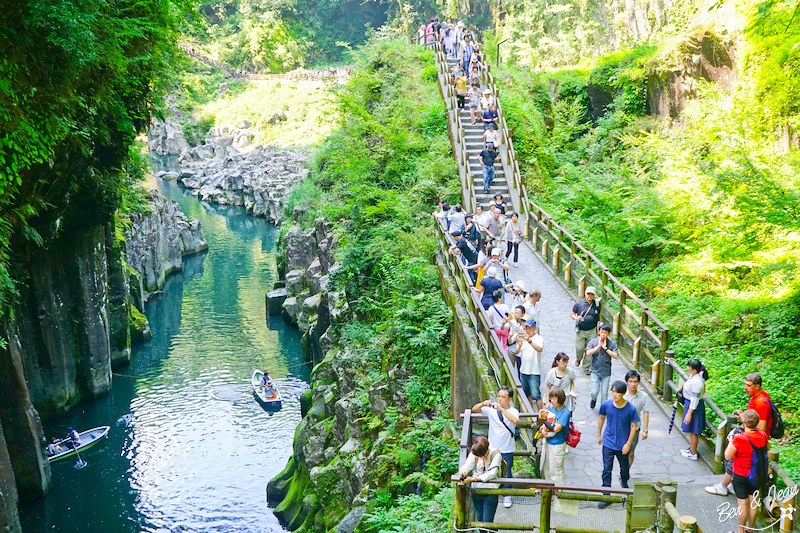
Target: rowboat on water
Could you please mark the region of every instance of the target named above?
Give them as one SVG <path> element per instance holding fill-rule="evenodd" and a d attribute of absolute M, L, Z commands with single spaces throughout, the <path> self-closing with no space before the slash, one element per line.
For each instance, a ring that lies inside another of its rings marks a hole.
<path fill-rule="evenodd" d="M 54 462 L 67 457 L 73 456 L 78 452 L 82 452 L 98 443 L 103 438 L 108 434 L 111 426 L 101 426 L 79 433 L 81 443 L 76 449 L 71 447 L 63 452 L 48 457 L 49 462 Z M 62 448 L 66 448 L 72 439 L 66 438 L 57 442 Z"/>
<path fill-rule="evenodd" d="M 256 398 L 263 406 L 270 407 L 281 407 L 282 403 L 281 395 L 278 389 L 274 384 L 271 390 L 267 387 L 261 388 L 261 379 L 264 373 L 256 368 L 252 376 L 253 393 Z"/>

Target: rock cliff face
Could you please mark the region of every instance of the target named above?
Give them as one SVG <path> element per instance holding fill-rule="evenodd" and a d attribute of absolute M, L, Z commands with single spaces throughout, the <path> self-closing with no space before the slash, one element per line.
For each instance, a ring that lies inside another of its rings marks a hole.
<path fill-rule="evenodd" d="M 219 133 L 223 136 L 208 138 L 206 144 L 188 150 L 180 157 L 181 171 L 179 180 L 201 199 L 215 203 L 245 206 L 248 212 L 256 216 L 264 216 L 273 223 L 280 224 L 284 198 L 294 183 L 303 179 L 308 173 L 306 165 L 311 153 L 297 150 L 279 150 L 274 147 L 257 147 L 245 155 L 234 146 L 240 139 L 226 130 Z"/>
<path fill-rule="evenodd" d="M 198 222 L 186 218 L 175 203 L 152 193 L 149 213 L 133 216 L 129 230 L 130 247 L 119 238 L 114 223 L 69 231 L 46 249 L 30 249 L 18 254 L 17 267 L 27 273 L 28 282 L 19 288 L 20 293 L 10 323 L 4 324 L 0 344 L 0 497 L 0 531 L 19 531 L 15 501 L 41 497 L 49 488 L 51 481 L 49 465 L 44 454 L 44 438 L 40 417 L 51 418 L 62 413 L 80 401 L 105 394 L 111 386 L 111 366 L 130 361 L 131 317 L 135 311 L 132 301 L 142 303 L 148 292 L 161 286 L 167 273 L 181 267 L 181 255 L 207 248 Z M 131 277 L 137 282 L 131 295 Z"/>
<path fill-rule="evenodd" d="M 304 229 L 296 224 L 283 237 L 285 286 L 267 295 L 271 315 L 281 313 L 286 322 L 297 325 L 303 335 L 301 341 L 306 357 L 316 365 L 312 374 L 312 388 L 301 397 L 302 420 L 296 431 L 292 456 L 283 472 L 269 482 L 267 493 L 268 501 L 281 523 L 290 530 L 353 532 L 358 525 L 370 490 L 378 486 L 379 447 L 367 452 L 366 440 L 377 440 L 377 431 L 364 426 L 363 420 L 370 414 L 382 419 L 389 407 L 401 413 L 406 411 L 407 400 L 401 382 L 407 377 L 399 367 L 389 370 L 388 378 L 370 385 L 367 405 L 356 396 L 356 378 L 350 362 L 353 355 L 338 345 L 336 330 L 352 318 L 345 293 L 329 290 L 329 276 L 336 273 L 335 251 L 338 242 L 325 219 L 318 218 L 312 228 Z M 296 207 L 293 218 L 296 222 L 305 209 Z"/>
<path fill-rule="evenodd" d="M 148 146 L 151 153 L 155 153 L 159 155 L 179 155 L 189 149 L 190 146 L 186 139 L 181 125 L 172 120 L 168 119 L 164 122 L 154 120 L 148 132 Z"/>
<path fill-rule="evenodd" d="M 150 294 L 162 288 L 166 278 L 170 273 L 181 270 L 183 265 L 183 256 L 204 250 L 208 247 L 198 220 L 186 218 L 177 203 L 163 197 L 153 189 L 150 193 L 149 210 L 131 216 L 131 224 L 124 234 L 127 264 L 134 272 L 131 281 L 131 292 L 139 310 Z"/>

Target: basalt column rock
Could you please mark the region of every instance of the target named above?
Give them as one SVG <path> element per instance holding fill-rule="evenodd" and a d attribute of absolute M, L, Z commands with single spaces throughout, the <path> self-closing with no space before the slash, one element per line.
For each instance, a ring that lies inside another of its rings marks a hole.
<path fill-rule="evenodd" d="M 21 527 L 17 509 L 18 495 L 15 484 L 15 480 L 9 455 L 2 428 L 2 424 L 0 422 L 0 531 L 8 533 L 21 533 Z"/>
<path fill-rule="evenodd" d="M 108 268 L 108 309 L 111 357 L 112 366 L 117 365 L 124 365 L 130 363 L 131 347 L 131 338 L 128 323 L 130 314 L 129 295 L 130 290 L 129 279 L 124 260 L 124 242 L 116 239 L 116 233 L 112 224 L 106 224 L 106 252 Z"/>
<path fill-rule="evenodd" d="M 147 295 L 162 288 L 167 277 L 170 273 L 181 270 L 183 265 L 183 256 L 207 249 L 208 246 L 198 220 L 186 217 L 177 203 L 164 197 L 153 190 L 150 193 L 148 212 L 134 214 L 131 218 L 132 226 L 125 231 L 127 264 L 139 274 L 132 291 L 141 292 L 142 297 L 136 299 L 146 300 Z"/>
<path fill-rule="evenodd" d="M 11 469 L 7 471 L 4 464 L 0 472 L 0 488 L 3 492 L 4 505 L 8 505 L 11 499 L 16 500 L 17 491 L 21 499 L 34 499 L 42 496 L 49 489 L 51 482 L 51 474 L 48 462 L 43 452 L 44 438 L 40 418 L 31 401 L 24 374 L 22 348 L 19 342 L 19 337 L 13 333 L 4 336 L 8 341 L 7 346 L 0 349 L 0 418 L 2 424 L 4 440 L 0 445 L 8 450 Z M 10 478 L 16 482 L 16 491 L 12 491 L 5 488 Z M 0 453 L 0 463 L 4 463 L 3 458 Z"/>
<path fill-rule="evenodd" d="M 111 353 L 110 344 L 108 284 L 104 226 L 96 226 L 87 230 L 71 233 L 48 251 L 34 250 L 29 258 L 30 280 L 27 286 L 21 289 L 20 309 L 16 314 L 16 330 L 31 399 L 36 408 L 45 418 L 61 413 L 82 399 L 97 397 L 107 391 L 111 382 Z"/>

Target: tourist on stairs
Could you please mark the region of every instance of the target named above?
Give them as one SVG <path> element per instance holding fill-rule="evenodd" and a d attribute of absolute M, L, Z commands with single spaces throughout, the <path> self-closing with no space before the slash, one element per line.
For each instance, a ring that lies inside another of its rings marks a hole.
<path fill-rule="evenodd" d="M 495 172 L 494 163 L 500 161 L 499 153 L 492 148 L 484 148 L 478 156 L 478 162 L 482 165 L 483 179 L 483 190 L 484 194 L 487 194 L 495 176 Z M 485 111 L 484 116 L 485 118 L 486 112 Z"/>
<path fill-rule="evenodd" d="M 597 443 L 602 446 L 603 469 L 602 476 L 602 485 L 610 488 L 611 482 L 614 458 L 616 458 L 620 466 L 620 479 L 622 488 L 628 488 L 629 468 L 628 454 L 637 426 L 640 421 L 636 408 L 623 398 L 627 388 L 623 381 L 615 381 L 612 385 L 612 399 L 603 403 L 600 407 L 599 414 Z M 598 502 L 598 508 L 602 509 L 609 506 L 610 502 Z"/>
<path fill-rule="evenodd" d="M 510 218 L 507 222 L 503 234 L 503 242 L 506 243 L 506 259 L 507 261 L 513 250 L 513 266 L 518 267 L 519 247 L 521 240 L 522 229 L 518 223 L 518 213 L 512 213 Z"/>
<path fill-rule="evenodd" d="M 618 348 L 614 340 L 609 338 L 611 327 L 606 324 L 602 324 L 599 329 L 599 337 L 592 340 L 587 344 L 586 356 L 591 358 L 591 395 L 590 408 L 594 408 L 596 404 L 598 393 L 600 393 L 601 399 L 601 404 L 607 400 L 612 364 L 611 359 L 618 359 Z"/>

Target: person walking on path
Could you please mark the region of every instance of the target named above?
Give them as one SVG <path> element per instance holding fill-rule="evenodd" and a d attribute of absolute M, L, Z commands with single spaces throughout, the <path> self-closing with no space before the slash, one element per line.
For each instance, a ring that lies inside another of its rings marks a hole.
<path fill-rule="evenodd" d="M 611 374 L 612 359 L 618 359 L 618 348 L 614 340 L 609 338 L 611 327 L 606 324 L 601 324 L 599 330 L 599 337 L 593 339 L 587 344 L 586 351 L 586 357 L 591 359 L 591 394 L 590 409 L 595 407 L 597 399 L 599 393 L 601 397 L 601 404 L 605 403 L 608 397 L 608 393 Z"/>
<path fill-rule="evenodd" d="M 488 438 L 479 435 L 473 439 L 469 455 L 460 469 L 461 483 L 470 484 L 472 489 L 499 489 L 499 484 L 489 482 L 499 477 L 502 461 L 502 455 L 497 448 L 491 447 Z M 472 492 L 472 499 L 477 522 L 493 522 L 498 502 L 498 495 L 478 494 Z"/>
<path fill-rule="evenodd" d="M 630 448 L 629 457 L 629 466 L 632 466 L 635 458 L 635 451 L 641 436 L 641 440 L 646 440 L 648 436 L 649 426 L 649 413 L 648 398 L 645 393 L 638 392 L 638 387 L 641 380 L 640 374 L 635 370 L 631 370 L 626 373 L 625 378 L 627 389 L 624 399 L 634 406 L 641 421 L 641 425 L 637 426 L 636 432 Z"/>
<path fill-rule="evenodd" d="M 543 338 L 537 332 L 537 325 L 535 319 L 528 319 L 525 324 L 525 332 L 517 342 L 516 352 L 519 377 L 523 390 L 528 397 L 530 402 L 538 409 L 542 409 L 541 386 L 541 353 L 543 349 Z"/>
<path fill-rule="evenodd" d="M 499 290 L 502 296 L 503 283 L 497 279 L 498 269 L 494 266 L 485 267 L 484 276 L 479 285 L 479 288 L 474 288 L 475 292 L 481 295 L 481 303 L 484 309 L 487 310 L 494 304 L 494 293 Z"/>
<path fill-rule="evenodd" d="M 460 55 L 462 62 L 462 68 L 464 72 L 468 72 L 472 55 L 475 49 L 472 43 L 470 36 L 465 36 L 464 41 L 461 47 L 460 51 Z"/>
<path fill-rule="evenodd" d="M 518 213 L 512 213 L 509 220 L 507 222 L 503 234 L 503 240 L 506 244 L 507 249 L 506 254 L 506 259 L 507 261 L 513 250 L 513 266 L 518 267 L 519 248 L 521 240 L 522 230 L 518 222 Z"/>
<path fill-rule="evenodd" d="M 478 158 L 479 163 L 482 165 L 483 177 L 483 190 L 484 194 L 488 193 L 490 187 L 495 177 L 495 172 L 494 163 L 500 161 L 500 154 L 493 148 L 485 148 L 479 153 Z"/>
<path fill-rule="evenodd" d="M 479 83 L 473 80 L 470 88 L 467 93 L 468 106 L 470 113 L 471 124 L 476 124 L 479 112 L 481 112 L 480 107 L 480 92 Z"/>
<path fill-rule="evenodd" d="M 487 218 L 487 222 L 484 226 L 486 233 L 486 239 L 490 241 L 494 242 L 496 237 L 500 236 L 500 219 L 501 213 L 499 209 L 494 208 L 490 207 L 489 209 L 491 216 Z"/>
<path fill-rule="evenodd" d="M 558 388 L 562 389 L 566 396 L 564 404 L 572 413 L 575 408 L 575 379 L 574 370 L 568 366 L 569 356 L 560 351 L 555 357 L 553 364 L 547 374 L 545 381 L 547 389 L 547 396 L 548 400 L 553 389 Z"/>
<path fill-rule="evenodd" d="M 595 337 L 596 328 L 600 318 L 600 304 L 595 301 L 596 290 L 592 285 L 585 289 L 585 297 L 574 304 L 570 317 L 576 322 L 576 359 L 575 366 L 579 366 L 583 363 L 584 374 L 589 374 L 591 357 L 587 356 L 584 363 L 584 356 L 588 342 Z"/>
<path fill-rule="evenodd" d="M 745 376 L 744 385 L 744 390 L 750 398 L 746 408 L 756 411 L 759 418 L 757 430 L 763 431 L 768 435 L 771 430 L 773 421 L 772 409 L 770 404 L 771 400 L 767 392 L 762 389 L 763 380 L 761 375 L 757 373 L 750 373 Z M 733 466 L 732 461 L 725 460 L 725 473 L 721 482 L 709 487 L 705 487 L 705 491 L 709 493 L 724 496 L 733 492 L 734 488 L 730 485 L 733 478 Z M 744 424 L 743 419 L 743 412 L 739 410 L 735 410 L 733 414 L 738 420 Z M 733 436 L 729 435 L 729 440 Z"/>
<path fill-rule="evenodd" d="M 498 111 L 494 108 L 494 104 L 492 100 L 489 100 L 486 108 L 483 112 L 482 116 L 482 120 L 484 124 L 484 132 L 490 128 L 496 128 L 496 121 L 499 117 Z"/>
<path fill-rule="evenodd" d="M 599 414 L 597 443 L 602 446 L 603 460 L 602 486 L 611 487 L 611 482 L 614 458 L 616 458 L 620 466 L 620 479 L 622 488 L 628 488 L 629 472 L 629 451 L 638 425 L 640 421 L 635 407 L 624 399 L 624 395 L 627 389 L 626 384 L 621 381 L 615 381 L 612 385 L 612 393 L 613 399 L 605 402 L 601 405 Z M 611 502 L 598 502 L 598 508 L 602 509 L 609 506 Z"/>
<path fill-rule="evenodd" d="M 540 410 L 540 416 L 545 429 L 542 433 L 546 441 L 546 445 L 543 469 L 544 478 L 552 480 L 557 484 L 566 484 L 566 477 L 564 467 L 564 461 L 566 454 L 566 435 L 569 430 L 570 411 L 565 405 L 566 395 L 563 389 L 557 387 L 548 392 L 549 410 Z"/>
<path fill-rule="evenodd" d="M 688 459 L 696 461 L 698 459 L 697 452 L 698 437 L 705 427 L 705 405 L 702 397 L 705 392 L 705 382 L 708 378 L 708 374 L 703 365 L 697 359 L 692 359 L 687 364 L 687 372 L 690 377 L 679 390 L 684 396 L 684 416 L 682 422 L 682 432 L 690 434 L 690 448 L 681 450 L 681 454 Z"/>
<path fill-rule="evenodd" d="M 511 332 L 511 327 L 510 323 L 514 318 L 511 314 L 509 307 L 502 302 L 503 295 L 502 291 L 495 291 L 493 294 L 493 305 L 487 309 L 488 320 L 490 325 L 497 335 L 501 342 L 504 350 L 508 349 L 508 339 Z"/>
<path fill-rule="evenodd" d="M 515 443 L 516 426 L 519 420 L 519 411 L 511 405 L 513 400 L 513 391 L 507 387 L 499 387 L 497 394 L 496 401 L 485 400 L 474 405 L 472 411 L 487 416 L 489 423 L 488 438 L 490 445 L 498 449 L 506 463 L 506 469 L 502 476 L 512 478 L 513 458 L 513 453 L 516 448 Z M 511 507 L 512 503 L 510 496 L 505 496 L 503 503 L 506 508 Z"/>
<path fill-rule="evenodd" d="M 738 505 L 738 533 L 752 532 L 758 512 L 758 503 L 753 501 L 754 493 L 760 488 L 750 481 L 749 476 L 756 448 L 762 449 L 762 461 L 766 455 L 766 448 L 768 444 L 768 435 L 763 431 L 758 430 L 759 420 L 759 415 L 755 410 L 747 409 L 741 416 L 745 427 L 745 431 L 735 436 L 728 444 L 724 455 L 726 460 L 733 460 L 733 486 Z"/>

